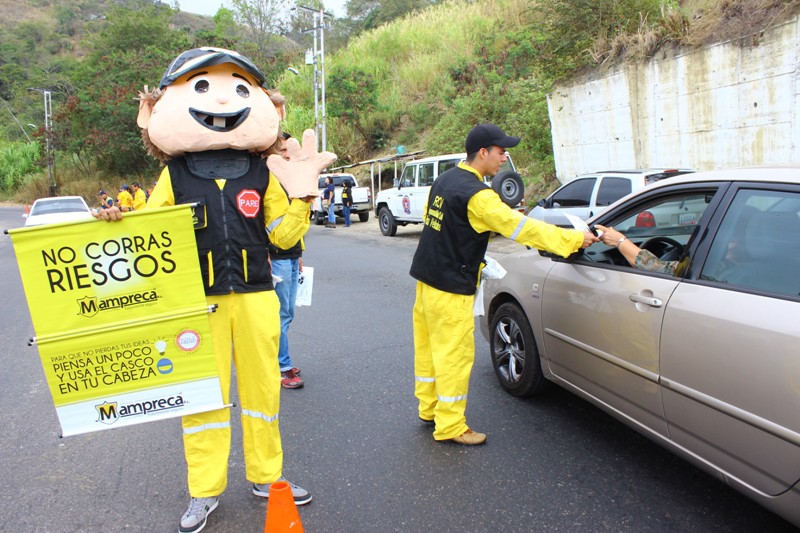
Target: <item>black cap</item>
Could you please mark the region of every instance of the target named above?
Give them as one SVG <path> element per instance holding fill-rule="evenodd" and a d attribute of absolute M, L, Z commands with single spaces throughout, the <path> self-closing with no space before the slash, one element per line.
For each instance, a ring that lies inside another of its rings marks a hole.
<path fill-rule="evenodd" d="M 493 124 L 487 123 L 474 126 L 470 131 L 466 139 L 465 146 L 467 155 L 478 151 L 482 148 L 488 148 L 492 146 L 497 146 L 507 148 L 516 146 L 520 141 L 520 137 L 514 137 L 506 135 L 501 128 Z"/>
<path fill-rule="evenodd" d="M 168 86 L 183 75 L 205 67 L 226 63 L 234 63 L 255 77 L 258 84 L 266 89 L 266 78 L 250 59 L 234 51 L 218 48 L 205 47 L 188 50 L 180 54 L 170 65 L 166 70 L 160 82 L 160 89 Z"/>
<path fill-rule="evenodd" d="M 98 194 L 98 196 L 102 196 L 103 195 L 107 193 L 104 190 L 100 190 Z"/>

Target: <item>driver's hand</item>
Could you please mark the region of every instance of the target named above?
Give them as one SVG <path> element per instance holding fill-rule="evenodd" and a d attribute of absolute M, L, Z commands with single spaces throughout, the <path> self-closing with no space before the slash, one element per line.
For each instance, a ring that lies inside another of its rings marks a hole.
<path fill-rule="evenodd" d="M 609 246 L 617 246 L 620 239 L 624 237 L 622 233 L 616 230 L 612 227 L 606 227 L 596 223 L 595 228 L 598 230 L 603 232 L 601 239 L 603 243 Z"/>

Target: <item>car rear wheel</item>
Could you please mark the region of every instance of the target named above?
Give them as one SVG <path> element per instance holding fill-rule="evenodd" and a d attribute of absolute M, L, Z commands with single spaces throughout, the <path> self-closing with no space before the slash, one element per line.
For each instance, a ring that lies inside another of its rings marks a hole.
<path fill-rule="evenodd" d="M 384 236 L 395 236 L 397 229 L 397 224 L 390 210 L 386 207 L 382 207 L 379 211 L 379 224 L 381 232 Z"/>
<path fill-rule="evenodd" d="M 493 366 L 500 385 L 513 396 L 523 397 L 539 393 L 546 389 L 548 383 L 542 372 L 541 363 L 532 330 L 525 314 L 516 303 L 505 303 L 498 308 L 492 319 L 490 345 Z"/>
<path fill-rule="evenodd" d="M 522 179 L 518 173 L 509 170 L 505 172 L 500 173 L 492 179 L 492 187 L 498 194 L 505 203 L 511 207 L 517 206 L 524 196 L 524 184 Z"/>
<path fill-rule="evenodd" d="M 326 219 L 326 214 L 322 214 L 324 213 L 320 211 L 315 211 L 314 214 L 314 221 L 315 225 L 322 225 Z"/>
<path fill-rule="evenodd" d="M 363 211 L 365 212 L 360 212 L 358 213 L 359 221 L 362 222 L 367 222 L 369 219 L 369 212 L 367 211 Z"/>

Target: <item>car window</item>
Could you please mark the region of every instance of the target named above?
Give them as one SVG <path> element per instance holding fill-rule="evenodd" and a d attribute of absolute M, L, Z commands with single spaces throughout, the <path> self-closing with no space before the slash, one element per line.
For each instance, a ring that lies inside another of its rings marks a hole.
<path fill-rule="evenodd" d="M 612 227 L 619 231 L 639 247 L 648 250 L 660 260 L 648 263 L 652 268 L 642 267 L 642 270 L 673 273 L 679 277 L 683 274 L 690 258 L 683 253 L 690 241 L 706 209 L 710 203 L 717 189 L 687 191 L 679 193 L 671 192 L 625 211 L 608 220 L 601 220 L 601 224 Z M 616 247 L 598 243 L 586 250 L 584 254 L 586 258 L 594 262 L 611 264 L 632 268 Z M 681 260 L 680 264 L 664 265 L 664 261 L 676 262 Z"/>
<path fill-rule="evenodd" d="M 597 206 L 607 206 L 626 195 L 632 192 L 631 181 L 625 178 L 611 177 L 605 177 L 601 181 L 597 196 L 596 203 Z"/>
<path fill-rule="evenodd" d="M 554 193 L 552 197 L 552 202 L 554 207 L 589 207 L 590 201 L 596 178 L 592 177 L 573 180 Z"/>
<path fill-rule="evenodd" d="M 793 297 L 800 295 L 800 208 L 800 194 L 783 191 L 740 190 L 737 194 L 724 216 L 710 249 L 700 277 L 705 280 Z"/>
<path fill-rule="evenodd" d="M 442 174 L 444 172 L 449 169 L 457 166 L 460 160 L 456 159 L 451 159 L 449 160 L 443 160 L 438 162 L 438 172 L 437 176 Z"/>
<path fill-rule="evenodd" d="M 409 164 L 404 167 L 402 174 L 400 178 L 400 183 L 394 185 L 403 187 L 414 186 L 414 172 L 416 165 Z"/>
<path fill-rule="evenodd" d="M 432 186 L 434 179 L 433 170 L 434 172 L 434 163 L 433 162 L 429 163 L 421 164 L 420 163 L 418 173 L 418 186 Z"/>

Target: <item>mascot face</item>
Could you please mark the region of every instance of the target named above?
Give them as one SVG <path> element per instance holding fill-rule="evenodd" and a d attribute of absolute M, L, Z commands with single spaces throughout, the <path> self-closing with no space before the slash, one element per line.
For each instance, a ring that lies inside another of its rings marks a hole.
<path fill-rule="evenodd" d="M 263 75 L 249 61 L 233 52 L 210 48 L 205 56 L 202 49 L 199 59 L 174 66 L 186 53 L 182 54 L 169 68 L 162 82 L 162 93 L 154 103 L 141 101 L 138 120 L 139 126 L 146 130 L 153 145 L 170 156 L 175 157 L 190 152 L 226 149 L 245 150 L 251 152 L 262 152 L 277 141 L 280 121 L 283 117 L 283 107 L 273 103 L 263 86 Z"/>

